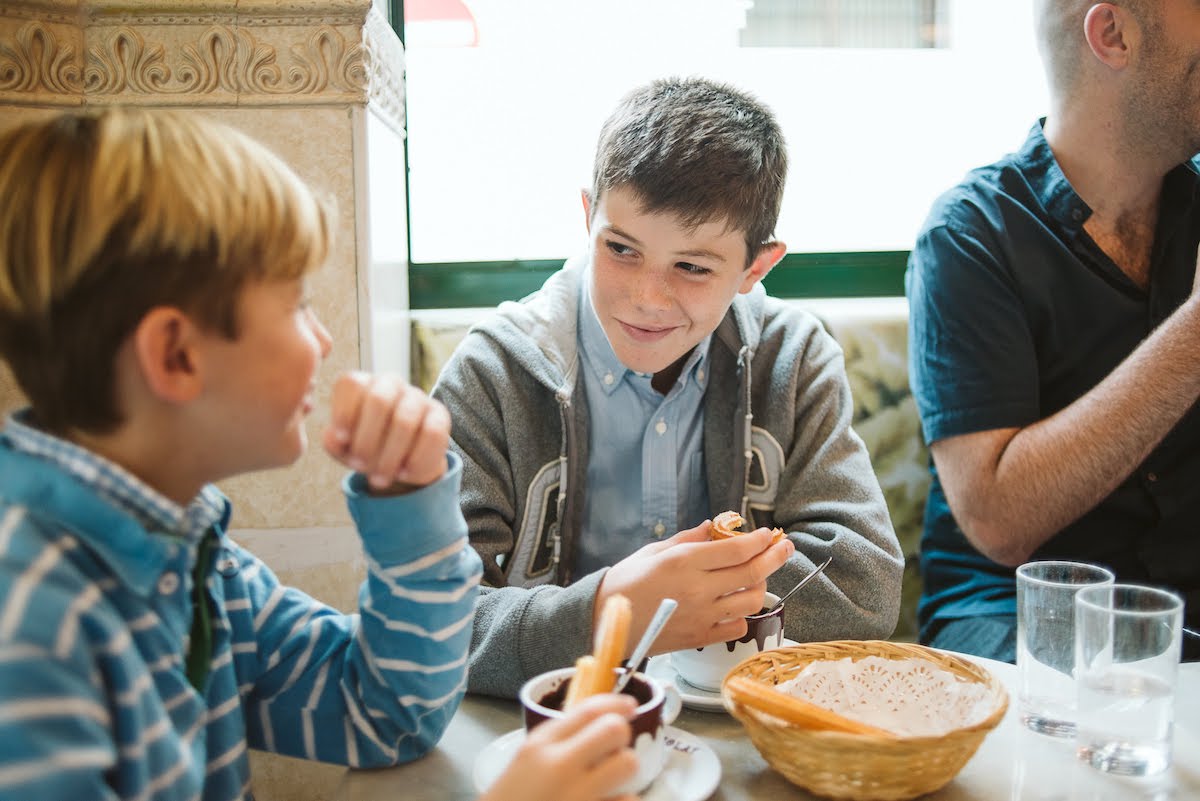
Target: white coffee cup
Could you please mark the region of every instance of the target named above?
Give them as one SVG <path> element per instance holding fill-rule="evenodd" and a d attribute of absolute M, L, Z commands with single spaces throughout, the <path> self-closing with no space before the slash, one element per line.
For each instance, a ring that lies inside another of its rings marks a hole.
<path fill-rule="evenodd" d="M 686 683 L 706 691 L 719 692 L 723 680 L 731 669 L 746 658 L 781 645 L 783 641 L 784 605 L 771 612 L 747 616 L 747 633 L 741 638 L 694 649 L 688 649 L 672 652 L 670 656 L 673 668 Z M 769 609 L 779 601 L 778 595 L 767 592 L 765 597 L 763 610 Z"/>

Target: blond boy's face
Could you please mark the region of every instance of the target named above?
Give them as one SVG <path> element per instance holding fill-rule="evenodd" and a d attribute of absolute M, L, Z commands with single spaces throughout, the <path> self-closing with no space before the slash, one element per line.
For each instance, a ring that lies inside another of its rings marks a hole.
<path fill-rule="evenodd" d="M 776 261 L 773 250 L 746 266 L 747 251 L 743 232 L 727 230 L 723 221 L 705 223 L 695 228 L 684 227 L 674 215 L 645 213 L 632 190 L 619 188 L 601 194 L 589 216 L 591 263 L 591 297 L 597 315 L 618 359 L 628 368 L 643 373 L 659 373 L 683 357 L 718 326 L 737 294 L 749 292 Z M 585 195 L 585 213 L 589 212 L 589 201 Z"/>
<path fill-rule="evenodd" d="M 291 464 L 300 456 L 306 445 L 304 421 L 313 407 L 317 366 L 330 351 L 331 337 L 308 305 L 302 280 L 261 282 L 248 285 L 239 298 L 237 339 L 230 341 L 215 334 L 208 344 L 210 361 L 216 366 L 205 389 L 209 419 L 226 421 L 228 426 L 222 439 L 228 449 L 231 462 L 221 472 L 230 474 Z"/>

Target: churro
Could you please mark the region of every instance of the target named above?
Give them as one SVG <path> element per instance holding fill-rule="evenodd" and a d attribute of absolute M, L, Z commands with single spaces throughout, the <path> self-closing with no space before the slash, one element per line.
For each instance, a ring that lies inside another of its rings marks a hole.
<path fill-rule="evenodd" d="M 713 518 L 713 526 L 710 539 L 715 540 L 725 539 L 744 534 L 749 532 L 738 530 L 746 522 L 736 511 L 724 511 Z M 782 528 L 773 528 L 771 544 L 778 542 L 785 536 Z"/>
<path fill-rule="evenodd" d="M 606 600 L 595 634 L 592 655 L 580 657 L 576 662 L 576 672 L 569 686 L 563 708 L 568 709 L 574 704 L 592 695 L 609 692 L 613 689 L 617 677 L 616 670 L 624 659 L 632 620 L 632 607 L 628 598 L 617 593 Z"/>
<path fill-rule="evenodd" d="M 569 684 L 563 704 L 563 710 L 569 709 L 583 699 L 595 693 L 597 671 L 595 658 L 591 655 L 586 655 L 576 660 L 576 671 Z"/>
<path fill-rule="evenodd" d="M 729 698 L 737 703 L 791 724 L 810 729 L 869 735 L 887 738 L 896 738 L 893 732 L 853 720 L 820 706 L 777 690 L 762 683 L 743 676 L 732 676 L 726 680 L 724 687 Z"/>

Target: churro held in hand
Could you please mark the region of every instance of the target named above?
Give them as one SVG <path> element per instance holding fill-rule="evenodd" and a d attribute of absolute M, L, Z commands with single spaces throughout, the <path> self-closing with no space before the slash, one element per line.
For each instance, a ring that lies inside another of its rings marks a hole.
<path fill-rule="evenodd" d="M 576 703 L 589 696 L 611 691 L 616 681 L 616 670 L 620 665 L 626 651 L 632 619 L 632 604 L 626 596 L 618 594 L 609 597 L 604 606 L 594 639 L 593 654 L 579 658 L 576 663 L 576 673 L 570 684 L 564 704 L 564 709 L 569 709 Z"/>
<path fill-rule="evenodd" d="M 727 511 L 716 515 L 713 519 L 712 540 L 721 540 L 744 534 L 749 532 L 738 530 L 746 522 L 736 511 Z M 773 528 L 771 545 L 780 541 L 785 536 L 782 528 Z"/>

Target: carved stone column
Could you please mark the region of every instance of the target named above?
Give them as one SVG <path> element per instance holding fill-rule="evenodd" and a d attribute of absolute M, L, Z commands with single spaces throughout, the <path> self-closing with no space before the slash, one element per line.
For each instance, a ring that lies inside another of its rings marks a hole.
<path fill-rule="evenodd" d="M 404 254 L 383 251 L 382 238 L 371 236 L 370 214 L 383 223 L 378 229 L 404 230 L 403 185 L 403 51 L 397 36 L 369 0 L 229 0 L 202 2 L 183 0 L 93 0 L 27 0 L 0 4 L 0 127 L 65 108 L 122 104 L 181 107 L 239 126 L 278 152 L 320 193 L 332 199 L 338 211 L 338 235 L 330 263 L 313 278 L 316 308 L 334 335 L 335 347 L 322 375 L 326 389 L 338 371 L 383 361 L 391 368 L 406 369 L 407 341 L 386 341 L 378 358 L 371 347 L 377 341 L 374 321 L 407 306 Z M 342 471 L 319 452 L 310 452 L 294 469 L 230 481 L 228 489 L 237 501 L 237 523 L 248 528 L 339 526 L 348 522 L 336 484 Z M 8 379 L 0 384 L 0 405 L 7 411 L 20 402 L 19 392 Z M 371 172 L 371 160 L 394 164 L 388 173 Z M 310 424 L 314 441 L 324 422 L 319 411 Z M 381 204 L 392 198 L 388 208 L 369 208 L 372 196 Z"/>
<path fill-rule="evenodd" d="M 403 153 L 403 51 L 396 34 L 368 0 L 220 0 L 214 3 L 179 0 L 93 0 L 29 0 L 0 4 L 0 128 L 63 109 L 120 104 L 184 108 L 234 124 L 274 149 L 338 209 L 337 237 L 330 261 L 312 280 L 317 310 L 336 341 L 322 375 L 321 401 L 309 425 L 310 441 L 317 442 L 326 419 L 330 381 L 340 370 L 374 365 L 406 371 L 408 347 L 402 318 L 407 305 L 405 255 L 382 235 L 405 228 Z M 361 572 L 361 562 L 338 486 L 343 471 L 315 447 L 290 469 L 235 479 L 222 485 L 235 501 L 235 522 L 243 539 L 254 543 L 281 573 L 308 583 L 311 591 L 344 608 L 354 605 L 354 590 L 343 571 Z M 0 381 L 0 407 L 6 412 L 23 402 L 14 382 L 6 374 Z M 371 216 L 380 222 L 372 236 Z M 389 167 L 372 171 L 372 161 Z"/>
<path fill-rule="evenodd" d="M 407 371 L 407 279 L 404 246 L 403 49 L 393 30 L 369 0 L 97 0 L 0 0 L 0 129 L 61 110 L 118 104 L 183 108 L 227 122 L 251 134 L 282 156 L 308 183 L 337 206 L 337 237 L 329 263 L 312 278 L 315 307 L 336 341 L 322 373 L 317 409 L 309 423 L 310 451 L 293 467 L 221 483 L 235 503 L 234 536 L 264 558 L 282 578 L 343 609 L 354 609 L 364 564 L 338 485 L 343 472 L 317 445 L 327 417 L 329 388 L 338 372 L 362 366 Z M 330 793 L 337 770 L 319 775 L 290 763 L 286 768 L 256 760 L 256 792 L 259 798 L 320 798 Z M 5 372 L 0 377 L 0 411 L 6 413 L 24 402 L 15 383 Z"/>

